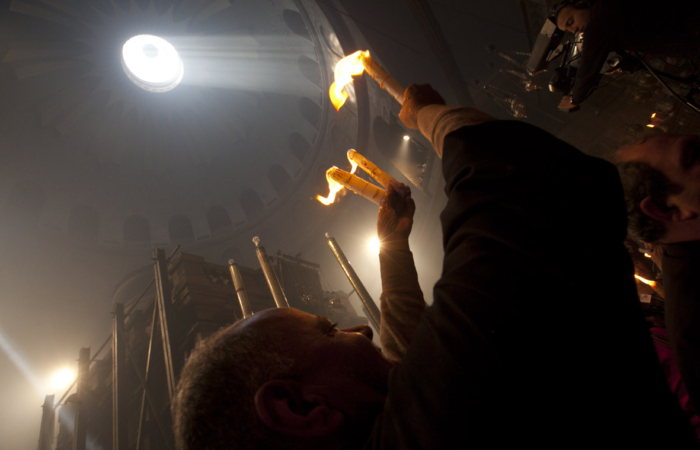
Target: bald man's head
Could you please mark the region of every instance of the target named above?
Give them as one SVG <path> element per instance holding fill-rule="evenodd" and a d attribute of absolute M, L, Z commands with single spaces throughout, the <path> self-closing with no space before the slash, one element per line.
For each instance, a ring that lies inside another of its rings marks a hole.
<path fill-rule="evenodd" d="M 188 359 L 180 379 L 173 405 L 174 428 L 178 450 L 267 449 L 283 448 L 287 449 L 344 448 L 360 446 L 368 437 L 375 419 L 382 409 L 388 390 L 388 375 L 393 366 L 372 343 L 372 331 L 367 325 L 340 330 L 327 318 L 308 314 L 291 307 L 263 311 L 237 323 L 198 344 Z"/>

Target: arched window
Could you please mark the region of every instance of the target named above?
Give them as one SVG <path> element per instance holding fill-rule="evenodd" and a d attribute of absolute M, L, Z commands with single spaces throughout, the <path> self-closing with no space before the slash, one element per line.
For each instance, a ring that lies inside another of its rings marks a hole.
<path fill-rule="evenodd" d="M 300 134 L 295 132 L 289 136 L 289 146 L 294 156 L 302 163 L 310 152 L 311 148 L 311 144 Z"/>
<path fill-rule="evenodd" d="M 192 225 L 190 219 L 184 215 L 177 215 L 170 218 L 168 225 L 170 241 L 172 243 L 179 243 L 190 240 L 194 240 L 195 237 Z"/>
<path fill-rule="evenodd" d="M 298 65 L 301 72 L 304 77 L 313 83 L 321 89 L 321 76 L 319 63 L 314 60 L 302 54 L 298 59 Z"/>
<path fill-rule="evenodd" d="M 135 215 L 127 218 L 124 223 L 123 238 L 125 242 L 133 242 L 135 241 L 142 242 L 150 241 L 151 237 L 150 232 L 150 226 L 147 220 L 143 216 Z"/>
<path fill-rule="evenodd" d="M 8 200 L 5 206 L 5 211 L 9 219 L 23 225 L 33 225 L 37 223 L 41 215 L 46 199 L 44 192 L 38 184 L 30 181 L 20 181 L 14 187 L 10 193 Z"/>
<path fill-rule="evenodd" d="M 68 234 L 71 236 L 92 241 L 97 241 L 99 230 L 99 217 L 97 213 L 92 207 L 81 205 L 74 208 L 71 212 L 68 221 Z"/>
<path fill-rule="evenodd" d="M 207 214 L 207 218 L 210 230 L 213 235 L 224 230 L 231 228 L 231 221 L 229 215 L 227 211 L 224 207 L 220 206 L 213 206 L 208 210 Z"/>
<path fill-rule="evenodd" d="M 269 180 L 279 196 L 284 188 L 284 187 L 291 183 L 292 179 L 291 178 L 283 167 L 277 164 L 271 166 L 268 172 L 268 176 Z"/>
<path fill-rule="evenodd" d="M 311 37 L 300 13 L 297 11 L 286 9 L 283 12 L 283 19 L 288 28 L 297 35 L 309 40 L 311 40 Z"/>
<path fill-rule="evenodd" d="M 299 102 L 299 108 L 302 116 L 311 124 L 318 130 L 320 128 L 321 118 L 321 108 L 313 101 L 307 97 L 302 97 Z"/>
<path fill-rule="evenodd" d="M 262 201 L 258 193 L 250 189 L 247 189 L 242 192 L 240 199 L 240 203 L 243 210 L 246 215 L 249 219 L 257 213 L 263 210 L 264 206 Z"/>
<path fill-rule="evenodd" d="M 373 133 L 376 145 L 381 153 L 388 158 L 393 158 L 397 156 L 399 151 L 402 147 L 402 145 L 407 145 L 403 139 L 405 132 L 398 124 L 390 125 L 380 117 L 375 117 L 373 124 Z"/>

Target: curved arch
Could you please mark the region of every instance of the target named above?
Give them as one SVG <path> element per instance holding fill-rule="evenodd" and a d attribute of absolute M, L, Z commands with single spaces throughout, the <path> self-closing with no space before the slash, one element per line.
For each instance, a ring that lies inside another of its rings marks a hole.
<path fill-rule="evenodd" d="M 74 207 L 69 216 L 67 231 L 70 236 L 87 239 L 93 241 L 97 241 L 99 232 L 99 217 L 97 212 L 91 207 L 82 205 Z"/>
<path fill-rule="evenodd" d="M 212 235 L 231 228 L 231 220 L 229 215 L 227 211 L 224 207 L 220 206 L 212 206 L 207 213 L 207 219 L 209 226 Z"/>
<path fill-rule="evenodd" d="M 283 12 L 282 17 L 284 21 L 288 28 L 297 35 L 309 40 L 311 40 L 311 36 L 301 15 L 298 11 L 291 10 L 286 8 Z"/>
<path fill-rule="evenodd" d="M 171 217 L 168 223 L 168 227 L 170 240 L 171 243 L 180 243 L 186 241 L 195 239 L 194 231 L 190 219 L 184 215 L 176 215 Z"/>
<path fill-rule="evenodd" d="M 124 241 L 129 242 L 143 242 L 150 241 L 151 238 L 149 222 L 143 217 L 139 215 L 134 215 L 127 218 L 124 223 L 123 236 Z"/>
<path fill-rule="evenodd" d="M 305 55 L 301 55 L 297 61 L 300 71 L 305 78 L 316 85 L 317 87 L 322 88 L 322 82 L 320 70 L 320 66 L 317 61 L 314 60 Z"/>
<path fill-rule="evenodd" d="M 285 186 L 289 185 L 292 181 L 291 177 L 281 165 L 277 164 L 271 166 L 268 172 L 268 178 L 278 195 L 280 195 Z"/>
<path fill-rule="evenodd" d="M 396 157 L 403 141 L 404 131 L 400 126 L 396 124 L 390 125 L 380 117 L 375 117 L 373 124 L 373 132 L 375 143 L 382 154 L 388 158 L 392 158 Z"/>
<path fill-rule="evenodd" d="M 317 130 L 320 128 L 322 112 L 321 107 L 308 97 L 302 97 L 299 101 L 299 108 L 302 116 Z"/>
<path fill-rule="evenodd" d="M 241 207 L 246 215 L 249 219 L 257 213 L 264 209 L 264 205 L 258 193 L 251 189 L 246 189 L 241 193 L 240 200 Z"/>
<path fill-rule="evenodd" d="M 300 134 L 296 132 L 290 135 L 288 139 L 288 143 L 291 150 L 296 159 L 303 162 L 311 151 L 312 145 Z"/>

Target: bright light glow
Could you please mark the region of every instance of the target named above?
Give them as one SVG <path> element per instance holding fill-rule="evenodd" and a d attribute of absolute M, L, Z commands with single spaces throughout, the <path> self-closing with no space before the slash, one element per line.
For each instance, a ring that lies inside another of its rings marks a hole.
<path fill-rule="evenodd" d="M 332 170 L 337 168 L 334 166 L 326 171 L 326 175 L 327 181 L 329 185 L 329 194 L 326 198 L 319 195 L 316 196 L 316 199 L 323 204 L 327 206 L 334 203 L 337 193 L 343 189 L 343 185 L 332 179 L 329 174 Z M 349 159 L 351 166 L 351 174 L 354 174 L 356 172 L 358 165 L 353 161 Z"/>
<path fill-rule="evenodd" d="M 369 241 L 369 245 L 370 251 L 374 254 L 379 254 L 380 250 L 380 242 L 378 238 L 379 237 L 374 237 Z"/>
<path fill-rule="evenodd" d="M 365 68 L 364 64 L 363 57 L 369 56 L 369 51 L 364 52 L 358 51 L 341 59 L 336 65 L 334 72 L 335 77 L 329 91 L 329 95 L 332 103 L 337 111 L 341 108 L 349 96 L 343 89 L 346 85 L 353 81 L 352 77 L 363 74 Z"/>
<path fill-rule="evenodd" d="M 652 255 L 647 253 L 646 253 L 643 255 L 647 258 L 652 258 Z"/>
<path fill-rule="evenodd" d="M 653 128 L 656 126 L 652 124 L 647 124 L 647 127 L 652 128 Z"/>
<path fill-rule="evenodd" d="M 654 112 L 651 116 L 652 119 L 656 117 L 657 114 L 655 113 Z"/>
<path fill-rule="evenodd" d="M 404 134 L 403 139 L 407 141 L 410 140 L 410 136 L 409 135 L 405 135 Z"/>
<path fill-rule="evenodd" d="M 165 92 L 171 90 L 179 84 L 183 76 L 183 64 L 177 51 L 170 43 L 160 37 L 149 35 L 138 35 L 130 39 L 124 44 L 122 52 L 122 65 L 126 73 L 135 84 L 146 90 L 154 92 Z"/>
<path fill-rule="evenodd" d="M 648 280 L 640 276 L 635 274 L 635 278 L 643 283 L 648 285 L 652 287 L 653 288 L 655 287 L 657 283 L 654 281 Z"/>
<path fill-rule="evenodd" d="M 55 373 L 52 377 L 51 382 L 51 386 L 55 389 L 64 389 L 69 387 L 77 377 L 76 373 L 69 369 L 62 369 Z"/>

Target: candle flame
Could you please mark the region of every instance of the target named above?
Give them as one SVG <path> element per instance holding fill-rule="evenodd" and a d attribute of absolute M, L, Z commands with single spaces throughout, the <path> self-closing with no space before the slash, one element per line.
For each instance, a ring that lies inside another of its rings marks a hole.
<path fill-rule="evenodd" d="M 656 126 L 652 124 L 647 124 L 647 127 L 652 128 L 653 128 Z"/>
<path fill-rule="evenodd" d="M 346 85 L 353 81 L 352 76 L 361 75 L 365 69 L 363 58 L 369 56 L 369 51 L 358 51 L 340 60 L 336 65 L 335 70 L 335 80 L 331 86 L 329 92 L 330 99 L 336 109 L 339 110 L 348 98 L 348 94 L 343 90 Z"/>
<path fill-rule="evenodd" d="M 326 198 L 319 195 L 316 196 L 316 199 L 323 204 L 327 206 L 334 203 L 336 196 L 344 187 L 339 183 L 332 179 L 328 174 L 334 169 L 338 168 L 334 166 L 326 171 L 326 178 L 328 182 L 329 186 L 329 194 Z M 350 160 L 352 167 L 350 174 L 354 174 L 358 166 L 354 161 Z"/>
<path fill-rule="evenodd" d="M 657 283 L 655 281 L 649 280 L 646 279 L 636 274 L 635 273 L 635 278 L 643 283 L 648 285 L 652 287 L 653 288 L 655 287 Z"/>
<path fill-rule="evenodd" d="M 657 114 L 655 113 L 654 112 L 651 116 L 651 118 L 655 118 Z"/>

